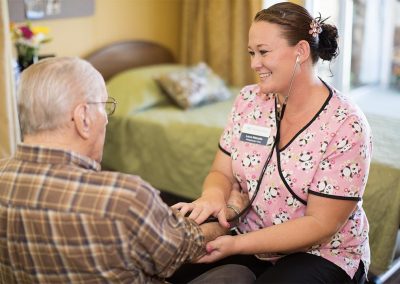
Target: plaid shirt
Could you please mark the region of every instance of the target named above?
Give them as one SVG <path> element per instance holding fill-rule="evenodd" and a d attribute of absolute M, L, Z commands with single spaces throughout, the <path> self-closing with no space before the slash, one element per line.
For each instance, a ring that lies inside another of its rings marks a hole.
<path fill-rule="evenodd" d="M 157 283 L 174 272 L 179 265 L 200 254 L 204 246 L 204 237 L 200 229 L 194 222 L 175 214 L 161 200 L 157 191 L 139 177 L 115 172 L 101 172 L 99 164 L 90 159 L 71 152 L 21 144 L 14 158 L 0 161 L 0 283 Z"/>

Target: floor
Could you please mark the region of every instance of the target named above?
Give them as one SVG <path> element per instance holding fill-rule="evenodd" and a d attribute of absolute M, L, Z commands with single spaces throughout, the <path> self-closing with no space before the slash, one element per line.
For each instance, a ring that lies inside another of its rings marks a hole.
<path fill-rule="evenodd" d="M 387 284 L 399 284 L 400 282 L 400 271 L 396 271 L 398 272 L 396 273 L 386 281 L 382 283 Z"/>
<path fill-rule="evenodd" d="M 376 280 L 372 278 L 369 282 L 366 283 L 371 284 L 399 284 L 400 282 L 400 270 L 399 270 L 389 278 L 384 281 L 376 281 Z"/>

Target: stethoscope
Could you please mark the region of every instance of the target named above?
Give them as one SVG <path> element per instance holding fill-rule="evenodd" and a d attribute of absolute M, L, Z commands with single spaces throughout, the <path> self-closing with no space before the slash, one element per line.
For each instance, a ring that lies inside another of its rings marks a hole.
<path fill-rule="evenodd" d="M 257 185 L 254 193 L 248 205 L 233 218 L 226 220 L 229 222 L 235 222 L 239 220 L 252 206 L 255 199 L 258 193 L 266 170 L 272 158 L 275 148 L 279 146 L 280 136 L 280 129 L 281 123 L 286 107 L 289 96 L 291 93 L 295 73 L 297 68 L 300 64 L 300 57 L 301 56 L 297 55 L 296 59 L 291 76 L 291 78 L 288 92 L 284 99 L 280 113 L 276 115 L 277 133 L 273 145 L 265 162 L 257 182 Z M 278 94 L 275 94 L 275 109 L 277 110 L 279 105 Z"/>
<path fill-rule="evenodd" d="M 234 217 L 227 220 L 230 223 L 238 221 L 242 216 L 246 214 L 248 210 L 252 207 L 254 201 L 258 193 L 266 170 L 272 158 L 275 148 L 279 146 L 280 136 L 280 129 L 281 123 L 286 107 L 288 99 L 292 89 L 294 76 L 298 65 L 300 65 L 300 60 L 299 55 L 296 58 L 295 64 L 292 73 L 288 92 L 284 99 L 282 104 L 282 108 L 279 114 L 276 114 L 276 119 L 277 131 L 275 139 L 271 149 L 265 162 L 257 182 L 257 185 L 254 193 L 248 205 Z M 218 222 L 218 219 L 213 216 L 207 219 L 204 223 L 209 222 Z M 277 110 L 279 105 L 278 94 L 275 94 L 275 109 Z"/>
<path fill-rule="evenodd" d="M 280 113 L 280 115 L 276 115 L 277 125 L 277 130 L 273 145 L 272 146 L 267 158 L 264 164 L 258 179 L 257 182 L 256 188 L 247 206 L 232 218 L 226 220 L 230 223 L 233 223 L 239 220 L 242 216 L 246 214 L 249 209 L 251 208 L 258 193 L 260 189 L 263 178 L 265 174 L 267 168 L 272 158 L 275 148 L 278 147 L 280 139 L 280 124 L 284 114 L 286 107 L 286 100 L 283 104 L 282 109 Z M 204 223 L 213 222 L 218 222 L 218 219 L 214 216 L 207 218 L 204 222 Z M 276 97 L 276 110 L 278 105 L 277 100 L 277 94 Z"/>
<path fill-rule="evenodd" d="M 274 150 L 278 147 L 280 139 L 280 123 L 283 117 L 286 107 L 286 102 L 284 102 L 281 112 L 279 116 L 278 115 L 276 116 L 277 122 L 277 130 L 273 145 L 272 146 L 267 158 L 264 164 L 258 179 L 257 182 L 256 188 L 252 197 L 250 200 L 248 205 L 234 217 L 230 219 L 226 220 L 229 222 L 235 222 L 239 220 L 242 216 L 246 214 L 248 210 L 252 207 L 254 201 L 260 189 L 262 181 L 264 177 L 266 170 L 269 165 L 273 155 Z"/>

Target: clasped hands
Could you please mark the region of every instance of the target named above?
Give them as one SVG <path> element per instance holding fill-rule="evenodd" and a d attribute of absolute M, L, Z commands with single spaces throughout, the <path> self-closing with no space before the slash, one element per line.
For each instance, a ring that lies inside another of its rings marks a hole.
<path fill-rule="evenodd" d="M 190 203 L 180 202 L 171 207 L 178 210 L 184 215 L 186 215 L 200 225 L 211 216 L 216 217 L 220 225 L 225 228 L 229 228 L 230 226 L 228 220 L 232 219 L 238 215 L 236 211 L 240 212 L 246 208 L 249 202 L 249 198 L 247 193 L 241 192 L 239 184 L 236 183 L 232 185 L 232 189 L 228 200 L 226 201 L 222 193 L 217 191 L 207 191 L 198 199 Z M 227 235 L 225 236 L 221 236 L 212 241 L 208 242 L 206 246 L 206 250 L 207 254 L 199 258 L 196 262 L 212 262 L 227 256 L 236 252 L 232 251 L 232 244 L 234 237 Z M 228 209 L 227 205 L 230 205 Z"/>

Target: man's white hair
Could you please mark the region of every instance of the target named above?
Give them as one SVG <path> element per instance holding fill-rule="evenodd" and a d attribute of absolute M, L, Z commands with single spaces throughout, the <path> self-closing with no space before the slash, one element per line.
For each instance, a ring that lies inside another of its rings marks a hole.
<path fill-rule="evenodd" d="M 74 57 L 56 57 L 42 60 L 23 71 L 20 79 L 18 91 L 18 108 L 21 127 L 23 134 L 34 134 L 43 131 L 54 130 L 62 127 L 71 120 L 74 107 L 79 103 L 94 100 L 98 97 L 104 86 L 104 81 L 101 75 L 91 64 L 84 60 Z"/>

